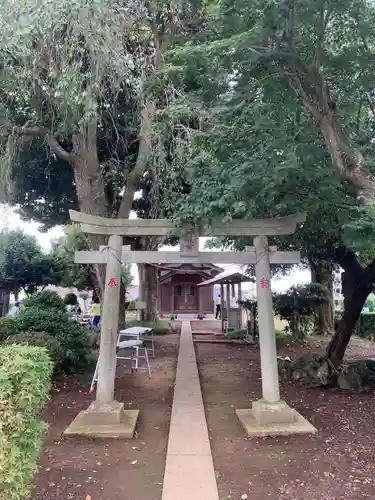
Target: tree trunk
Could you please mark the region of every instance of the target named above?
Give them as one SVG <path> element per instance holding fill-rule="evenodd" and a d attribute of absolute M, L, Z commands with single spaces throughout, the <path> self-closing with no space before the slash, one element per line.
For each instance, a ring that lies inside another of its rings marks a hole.
<path fill-rule="evenodd" d="M 289 78 L 289 84 L 302 101 L 304 106 L 312 115 L 320 127 L 321 132 L 332 160 L 332 164 L 334 168 L 342 178 L 346 180 L 354 189 L 357 198 L 362 199 L 367 203 L 375 199 L 375 186 L 372 181 L 372 176 L 368 168 L 366 168 L 362 154 L 351 142 L 349 138 L 344 132 L 339 121 L 338 113 L 335 110 L 329 94 L 329 89 L 324 77 L 319 66 L 310 65 L 306 75 L 302 78 L 293 64 L 287 69 L 290 73 Z M 315 81 L 315 85 L 306 90 L 305 86 L 305 81 Z M 311 89 L 316 89 L 312 92 L 311 93 Z"/>
<path fill-rule="evenodd" d="M 338 323 L 334 334 L 327 348 L 325 358 L 329 360 L 335 369 L 340 368 L 348 345 L 352 334 L 368 296 L 371 292 L 373 287 L 362 275 L 357 276 L 346 271 L 342 276 L 342 284 L 344 299 L 344 310 L 342 318 Z"/>
<path fill-rule="evenodd" d="M 299 341 L 303 340 L 304 336 L 303 332 L 302 331 L 302 327 L 300 319 L 300 316 L 297 314 L 292 317 L 290 324 L 291 332 L 292 332 L 292 336 L 294 340 Z"/>
<path fill-rule="evenodd" d="M 83 213 L 107 217 L 111 216 L 111 208 L 108 203 L 106 197 L 104 180 L 102 176 L 101 168 L 97 153 L 97 124 L 95 119 L 83 132 L 73 135 L 73 150 L 71 154 L 70 161 L 73 171 L 80 211 Z M 100 299 L 104 296 L 105 266 L 101 265 L 94 265 L 95 274 L 97 279 L 97 286 L 100 292 Z M 100 245 L 106 244 L 106 240 L 104 236 L 98 235 L 88 235 L 89 240 L 93 249 L 98 249 Z"/>
<path fill-rule="evenodd" d="M 322 116 L 320 123 L 320 128 L 328 149 L 330 153 L 333 165 L 337 170 L 341 177 L 347 180 L 354 189 L 357 197 L 363 199 L 367 202 L 375 199 L 375 189 L 370 172 L 365 165 L 363 156 L 359 150 L 352 144 L 351 144 L 332 114 Z"/>
<path fill-rule="evenodd" d="M 139 289 L 138 298 L 139 302 L 145 302 L 145 265 L 143 264 L 137 264 L 138 269 L 139 281 Z M 141 321 L 145 321 L 145 309 L 141 308 L 139 313 L 140 319 Z"/>
<path fill-rule="evenodd" d="M 334 331 L 334 314 L 333 291 L 333 265 L 331 262 L 311 259 L 310 261 L 312 280 L 312 282 L 318 283 L 325 288 L 327 296 L 328 302 L 318 307 L 316 312 L 314 330 L 314 335 L 332 335 Z"/>
<path fill-rule="evenodd" d="M 126 292 L 125 287 L 123 283 L 121 283 L 120 286 L 120 299 L 119 310 L 118 329 L 119 331 L 124 328 L 126 317 Z"/>
<path fill-rule="evenodd" d="M 144 285 L 145 303 L 146 307 L 145 309 L 144 320 L 148 322 L 152 322 L 156 320 L 157 310 L 157 284 L 156 269 L 153 265 L 147 264 L 144 267 L 144 271 L 143 275 L 144 279 Z"/>

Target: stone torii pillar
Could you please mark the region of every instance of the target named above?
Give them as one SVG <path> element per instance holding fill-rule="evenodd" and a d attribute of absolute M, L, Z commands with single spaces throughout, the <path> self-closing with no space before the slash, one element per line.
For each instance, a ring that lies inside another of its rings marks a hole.
<path fill-rule="evenodd" d="M 260 334 L 259 338 L 261 353 L 261 363 L 262 383 L 263 401 L 274 404 L 280 400 L 279 383 L 276 344 L 273 313 L 272 295 L 270 283 L 270 264 L 268 244 L 266 235 L 254 238 L 254 243 L 257 259 L 255 266 L 258 309 L 258 326 Z"/>
<path fill-rule="evenodd" d="M 235 410 L 248 436 L 270 436 L 296 434 L 313 434 L 317 432 L 314 426 L 295 410 L 288 406 L 284 401 L 280 400 L 279 381 L 272 299 L 270 272 L 271 255 L 273 262 L 282 263 L 283 259 L 278 259 L 278 253 L 276 249 L 268 246 L 267 236 L 263 235 L 254 238 L 254 243 L 256 259 L 255 264 L 258 311 L 258 319 L 262 385 L 262 399 L 253 402 L 251 410 L 243 409 Z M 288 252 L 279 252 L 284 255 Z"/>
<path fill-rule="evenodd" d="M 116 372 L 116 347 L 117 341 L 121 275 L 122 265 L 121 261 L 122 243 L 123 238 L 119 235 L 110 235 L 108 241 L 108 246 L 100 250 L 106 257 L 106 264 L 105 286 L 102 307 L 101 322 L 100 351 L 98 365 L 98 373 L 96 399 L 87 410 L 81 412 L 69 426 L 63 434 L 68 435 L 85 435 L 97 437 L 112 437 L 133 438 L 136 424 L 140 410 L 124 410 L 124 404 L 114 400 L 114 388 Z"/>

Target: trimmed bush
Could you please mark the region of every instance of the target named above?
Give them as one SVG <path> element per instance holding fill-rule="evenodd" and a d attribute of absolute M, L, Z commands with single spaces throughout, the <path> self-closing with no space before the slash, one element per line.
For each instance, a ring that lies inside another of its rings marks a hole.
<path fill-rule="evenodd" d="M 371 313 L 361 314 L 358 322 L 356 327 L 355 334 L 363 338 L 374 340 L 375 338 L 375 314 Z"/>
<path fill-rule="evenodd" d="M 69 293 L 64 297 L 63 301 L 66 306 L 75 306 L 78 304 L 78 300 L 77 295 L 73 293 Z"/>
<path fill-rule="evenodd" d="M 9 337 L 6 341 L 7 345 L 17 344 L 22 345 L 28 345 L 40 347 L 44 347 L 47 351 L 50 358 L 54 366 L 54 373 L 62 373 L 65 360 L 65 353 L 59 341 L 55 338 L 45 332 L 23 332 Z"/>
<path fill-rule="evenodd" d="M 153 329 L 155 335 L 163 335 L 171 333 L 174 331 L 172 326 L 169 320 L 159 319 L 153 322 L 137 321 L 138 320 L 130 321 L 126 322 L 125 328 L 127 328 L 135 326 L 148 327 Z"/>
<path fill-rule="evenodd" d="M 47 399 L 50 388 L 52 364 L 45 349 L 36 347 L 16 346 L 0 347 L 0 500 L 21 500 L 28 495 L 32 480 L 37 470 L 37 459 L 41 443 L 46 430 L 46 425 L 40 420 L 39 413 Z"/>
<path fill-rule="evenodd" d="M 41 309 L 42 308 L 27 306 L 16 317 L 14 321 L 16 322 L 18 333 L 33 332 L 44 332 L 58 341 L 64 353 L 64 359 L 60 365 L 59 371 L 66 373 L 74 373 L 83 372 L 91 361 L 91 352 L 90 347 L 89 332 L 70 317 L 66 311 L 64 305 L 64 311 L 52 307 Z"/>
<path fill-rule="evenodd" d="M 136 301 L 134 300 L 130 300 L 132 301 L 126 301 L 125 304 L 125 309 L 128 311 L 136 311 Z"/>
<path fill-rule="evenodd" d="M 10 317 L 4 317 L 0 319 L 0 343 L 4 342 L 10 336 L 18 333 L 17 324 L 14 318 Z"/>
<path fill-rule="evenodd" d="M 227 336 L 229 339 L 236 340 L 244 339 L 246 335 L 246 331 L 243 329 L 229 328 L 227 334 Z"/>
<path fill-rule="evenodd" d="M 36 293 L 32 295 L 23 301 L 25 308 L 35 307 L 39 308 L 44 309 L 48 308 L 49 309 L 53 308 L 64 312 L 66 311 L 66 307 L 64 301 L 58 296 L 56 292 L 47 290 Z"/>

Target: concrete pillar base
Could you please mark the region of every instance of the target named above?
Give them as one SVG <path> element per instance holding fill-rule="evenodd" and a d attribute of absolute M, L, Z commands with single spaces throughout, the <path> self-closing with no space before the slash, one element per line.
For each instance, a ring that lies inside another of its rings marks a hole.
<path fill-rule="evenodd" d="M 78 415 L 64 432 L 64 436 L 70 436 L 77 435 L 102 438 L 118 438 L 129 439 L 133 438 L 139 414 L 139 410 L 124 410 L 124 404 L 115 401 L 105 404 L 95 401 L 90 405 L 88 409 L 81 412 Z"/>
<path fill-rule="evenodd" d="M 295 410 L 288 406 L 283 400 L 276 403 L 269 403 L 263 400 L 260 400 L 252 403 L 252 409 L 237 409 L 236 413 L 241 423 L 249 437 L 285 436 L 295 434 L 313 434 L 317 433 L 317 429 L 301 415 Z"/>
<path fill-rule="evenodd" d="M 296 417 L 295 412 L 296 411 L 291 408 L 283 401 L 279 401 L 276 403 L 270 403 L 262 399 L 252 402 L 252 412 L 256 422 L 260 425 L 288 423 L 294 422 Z"/>

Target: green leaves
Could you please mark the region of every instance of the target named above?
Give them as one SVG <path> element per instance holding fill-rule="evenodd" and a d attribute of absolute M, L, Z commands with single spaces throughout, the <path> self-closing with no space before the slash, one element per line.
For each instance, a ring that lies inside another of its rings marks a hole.
<path fill-rule="evenodd" d="M 72 224 L 66 227 L 64 235 L 55 242 L 52 252 L 52 258 L 57 274 L 57 281 L 61 284 L 68 287 L 75 287 L 79 290 L 92 286 L 92 278 L 90 266 L 78 264 L 74 263 L 74 257 L 75 251 L 82 250 L 86 250 L 90 249 L 87 239 L 80 229 L 79 225 Z"/>
<path fill-rule="evenodd" d="M 35 238 L 27 235 L 19 230 L 0 233 L 0 275 L 9 281 L 12 286 L 14 291 L 19 291 L 23 289 L 29 294 L 35 291 L 38 287 L 54 283 L 55 275 L 52 262 L 49 256 L 45 255 L 42 251 Z"/>
<path fill-rule="evenodd" d="M 26 497 L 29 492 L 32 479 L 37 469 L 36 462 L 41 442 L 47 426 L 39 419 L 39 414 L 50 392 L 52 366 L 45 349 L 36 347 L 14 346 L 0 348 L 0 500 L 21 500 Z"/>

